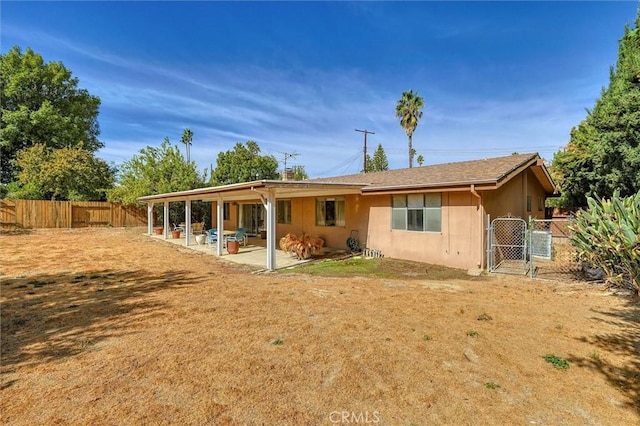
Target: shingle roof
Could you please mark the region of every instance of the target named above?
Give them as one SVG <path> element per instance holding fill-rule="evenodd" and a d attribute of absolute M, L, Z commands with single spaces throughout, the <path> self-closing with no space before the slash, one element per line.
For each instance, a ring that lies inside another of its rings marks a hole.
<path fill-rule="evenodd" d="M 366 185 L 363 191 L 373 191 L 392 188 L 411 187 L 441 187 L 471 184 L 496 184 L 515 170 L 528 164 L 533 164 L 540 158 L 537 153 L 528 153 L 501 157 L 441 164 L 385 171 L 324 178 L 310 179 L 309 182 L 346 183 L 356 183 Z"/>
<path fill-rule="evenodd" d="M 477 185 L 477 190 L 491 190 L 513 177 L 516 171 L 531 166 L 534 173 L 549 193 L 554 191 L 554 184 L 544 166 L 539 162 L 540 158 L 537 153 L 532 153 L 480 160 L 458 162 L 378 172 L 296 181 L 263 180 L 218 186 L 171 193 L 153 195 L 137 198 L 142 202 L 175 201 L 187 199 L 203 199 L 224 196 L 226 200 L 234 199 L 238 200 L 255 199 L 261 188 L 277 189 L 279 196 L 309 196 L 325 192 L 332 195 L 336 194 L 389 192 L 433 188 L 451 188 L 468 185 Z"/>

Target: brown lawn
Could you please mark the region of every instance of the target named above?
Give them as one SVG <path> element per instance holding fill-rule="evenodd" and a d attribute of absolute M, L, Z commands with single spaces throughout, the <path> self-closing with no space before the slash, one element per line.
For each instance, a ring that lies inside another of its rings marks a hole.
<path fill-rule="evenodd" d="M 524 277 L 502 276 L 475 279 L 426 280 L 409 274 L 403 278 L 327 278 L 298 274 L 258 274 L 161 241 L 152 241 L 139 229 L 88 229 L 84 230 L 40 231 L 1 235 L 2 369 L 0 404 L 3 424 L 269 424 L 293 425 L 370 424 L 393 425 L 464 424 L 623 425 L 640 424 L 640 308 L 637 303 L 587 284 L 532 281 Z M 542 357 L 549 354 L 569 360 L 569 369 L 556 369 Z"/>

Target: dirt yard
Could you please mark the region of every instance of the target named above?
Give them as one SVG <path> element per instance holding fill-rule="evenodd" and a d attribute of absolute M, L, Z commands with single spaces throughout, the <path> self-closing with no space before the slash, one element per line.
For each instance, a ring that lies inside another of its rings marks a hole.
<path fill-rule="evenodd" d="M 90 424 L 94 425 L 163 424 L 331 425 L 336 424 L 425 425 L 437 424 L 640 425 L 640 305 L 588 284 L 533 281 L 523 277 L 499 276 L 476 280 L 429 281 L 410 276 L 391 278 L 328 278 L 299 274 L 253 274 L 249 270 L 146 237 L 141 229 L 43 230 L 0 236 L 2 375 L 0 401 L 2 424 Z M 561 370 L 543 358 L 547 354 L 560 367 L 565 358 L 570 368 Z"/>

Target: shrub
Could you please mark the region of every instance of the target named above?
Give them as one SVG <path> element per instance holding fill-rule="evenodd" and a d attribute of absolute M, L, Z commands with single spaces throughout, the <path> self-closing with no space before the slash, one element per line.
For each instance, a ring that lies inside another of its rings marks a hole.
<path fill-rule="evenodd" d="M 608 285 L 627 287 L 635 291 L 636 295 L 640 295 L 640 192 L 626 198 L 620 198 L 617 190 L 609 201 L 588 197 L 588 209 L 578 212 L 575 222 L 570 228 L 574 233 L 571 240 L 577 250 L 579 258 L 583 261 L 600 268 L 604 271 Z"/>

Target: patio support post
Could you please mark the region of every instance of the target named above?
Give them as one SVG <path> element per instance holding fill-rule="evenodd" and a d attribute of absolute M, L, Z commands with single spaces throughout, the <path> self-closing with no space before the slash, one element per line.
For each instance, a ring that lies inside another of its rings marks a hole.
<path fill-rule="evenodd" d="M 266 213 L 266 218 L 267 226 L 266 224 L 267 238 L 267 269 L 272 271 L 276 269 L 276 228 L 276 214 L 275 210 L 276 206 L 276 198 L 274 193 L 271 189 L 267 194 Z"/>
<path fill-rule="evenodd" d="M 217 230 L 218 234 L 216 244 L 216 252 L 217 256 L 222 256 L 222 250 L 224 234 L 223 235 L 224 219 L 224 202 L 222 198 L 218 198 L 217 203 Z"/>
<path fill-rule="evenodd" d="M 149 202 L 147 206 L 147 214 L 148 230 L 148 234 L 152 236 L 153 230 L 153 202 Z"/>
<path fill-rule="evenodd" d="M 163 235 L 164 239 L 168 239 L 169 229 L 169 201 L 164 201 L 163 218 L 163 226 L 164 230 L 163 231 Z"/>
<path fill-rule="evenodd" d="M 185 244 L 187 247 L 190 245 L 191 223 L 191 201 L 192 200 L 188 199 L 185 202 L 185 231 L 184 229 L 185 235 Z"/>

